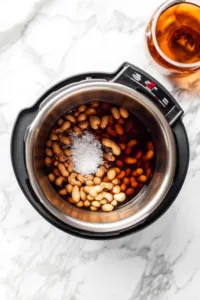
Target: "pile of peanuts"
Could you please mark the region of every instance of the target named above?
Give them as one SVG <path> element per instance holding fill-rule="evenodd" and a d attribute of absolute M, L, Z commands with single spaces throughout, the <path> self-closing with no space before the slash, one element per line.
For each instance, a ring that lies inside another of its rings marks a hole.
<path fill-rule="evenodd" d="M 81 104 L 76 110 L 66 114 L 56 122 L 50 133 L 46 143 L 45 154 L 45 167 L 46 165 L 49 180 L 56 189 L 61 197 L 68 202 L 77 206 L 87 208 L 93 211 L 101 210 L 108 213 L 121 204 L 126 202 L 131 199 L 147 184 L 152 175 L 153 167 L 154 148 L 150 135 L 144 126 L 134 115 L 130 113 L 123 107 L 118 107 L 108 103 L 92 102 L 89 104 Z M 70 147 L 71 143 L 71 134 L 76 133 L 79 137 L 85 131 L 89 131 L 95 135 L 97 139 L 101 141 L 104 153 L 104 164 L 100 166 L 96 173 L 87 176 L 74 172 L 73 165 L 72 155 Z"/>

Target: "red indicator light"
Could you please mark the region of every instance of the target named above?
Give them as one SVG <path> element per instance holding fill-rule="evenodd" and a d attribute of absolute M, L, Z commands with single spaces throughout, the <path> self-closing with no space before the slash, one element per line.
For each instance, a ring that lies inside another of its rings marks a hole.
<path fill-rule="evenodd" d="M 154 82 L 148 82 L 146 86 L 150 89 L 152 89 L 156 87 L 156 83 Z"/>

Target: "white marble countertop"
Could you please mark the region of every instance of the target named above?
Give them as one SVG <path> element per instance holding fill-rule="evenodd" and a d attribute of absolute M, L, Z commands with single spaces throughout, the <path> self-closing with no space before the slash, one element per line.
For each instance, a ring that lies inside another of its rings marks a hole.
<path fill-rule="evenodd" d="M 179 81 L 177 86 L 152 67 L 144 55 L 143 44 L 143 36 L 145 25 L 153 11 L 163 0 L 67 0 L 0 0 L 0 156 L 0 300 L 149 300 L 200 300 L 200 193 L 199 189 L 200 179 L 200 96 L 197 96 L 200 76 L 190 77 L 184 85 Z M 62 78 L 78 73 L 89 71 L 102 71 L 113 72 L 123 61 L 128 61 L 144 69 L 155 77 L 172 92 L 185 111 L 184 122 L 188 133 L 191 149 L 191 154 L 189 170 L 184 186 L 173 205 L 162 218 L 146 229 L 136 234 L 118 240 L 106 241 L 89 241 L 73 237 L 60 231 L 49 224 L 33 209 L 21 191 L 15 179 L 10 160 L 10 137 L 15 118 L 20 110 L 33 104 L 43 88 Z"/>

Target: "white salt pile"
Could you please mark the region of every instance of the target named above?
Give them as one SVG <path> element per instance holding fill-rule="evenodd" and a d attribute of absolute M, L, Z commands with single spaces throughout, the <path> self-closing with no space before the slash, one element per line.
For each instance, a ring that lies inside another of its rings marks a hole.
<path fill-rule="evenodd" d="M 103 154 L 101 146 L 101 143 L 96 139 L 94 135 L 88 132 L 87 132 L 82 135 L 83 136 L 78 137 L 77 135 L 73 135 L 72 138 L 72 147 L 71 145 L 72 157 L 74 166 L 74 170 L 78 173 L 85 175 L 96 173 L 98 170 L 99 165 L 103 164 Z"/>

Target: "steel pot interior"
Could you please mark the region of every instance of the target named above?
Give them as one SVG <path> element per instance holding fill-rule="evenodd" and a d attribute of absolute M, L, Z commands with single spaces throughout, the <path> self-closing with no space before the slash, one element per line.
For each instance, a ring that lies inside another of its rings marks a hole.
<path fill-rule="evenodd" d="M 34 191 L 44 206 L 57 218 L 70 225 L 80 229 L 96 232 L 109 232 L 117 230 L 124 230 L 146 220 L 144 219 L 154 211 L 162 201 L 166 195 L 172 183 L 176 167 L 176 149 L 173 134 L 171 129 L 163 115 L 149 99 L 135 91 L 125 86 L 119 84 L 102 82 L 103 83 L 88 83 L 69 88 L 65 88 L 55 94 L 50 95 L 43 103 L 35 119 L 29 128 L 26 136 L 25 145 L 25 157 L 27 170 L 30 182 Z M 152 179 L 148 186 L 143 192 L 138 194 L 135 198 L 124 206 L 109 213 L 97 212 L 93 212 L 78 208 L 63 200 L 52 187 L 44 170 L 44 148 L 48 133 L 56 120 L 64 113 L 74 108 L 83 103 L 87 103 L 93 101 L 99 101 L 112 103 L 123 106 L 122 105 L 139 117 L 148 128 L 152 135 L 156 153 L 155 162 L 155 170 Z"/>

